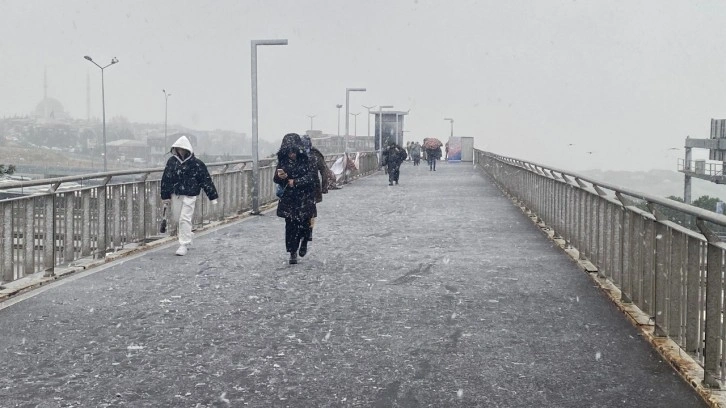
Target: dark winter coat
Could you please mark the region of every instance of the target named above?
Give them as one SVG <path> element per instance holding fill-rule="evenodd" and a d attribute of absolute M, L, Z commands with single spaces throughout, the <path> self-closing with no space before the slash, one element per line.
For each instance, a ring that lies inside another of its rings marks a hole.
<path fill-rule="evenodd" d="M 279 217 L 295 219 L 301 221 L 317 216 L 316 207 L 315 188 L 320 183 L 314 163 L 309 157 L 302 146 L 300 136 L 296 134 L 287 134 L 283 139 L 280 149 L 277 154 L 278 162 L 273 181 L 284 188 L 283 193 L 278 202 L 277 213 Z M 287 175 L 286 179 L 280 178 L 277 174 L 277 169 L 282 169 Z M 287 156 L 293 150 L 296 154 L 296 159 L 292 160 Z M 294 180 L 292 188 L 288 184 L 289 179 Z"/>
<path fill-rule="evenodd" d="M 328 193 L 328 182 L 329 173 L 327 165 L 325 161 L 324 155 L 315 147 L 311 147 L 309 155 L 312 160 L 314 160 L 314 166 L 316 170 L 316 173 L 319 173 L 319 182 L 315 189 L 316 203 L 320 203 L 323 199 L 323 195 Z"/>
<path fill-rule="evenodd" d="M 442 157 L 441 148 L 433 149 L 428 149 L 427 147 L 426 152 L 428 160 L 429 159 L 433 159 L 431 158 L 438 160 Z"/>
<path fill-rule="evenodd" d="M 399 146 L 394 144 L 395 145 L 389 145 L 389 147 L 382 152 L 384 166 L 385 165 L 392 166 L 397 166 L 407 159 L 407 155 L 406 150 Z"/>
<path fill-rule="evenodd" d="M 214 200 L 218 198 L 218 194 L 205 164 L 191 153 L 189 157 L 183 159 L 175 155 L 169 158 L 162 176 L 161 185 L 161 200 L 171 199 L 172 194 L 187 196 L 198 196 L 203 189 L 209 200 Z"/>

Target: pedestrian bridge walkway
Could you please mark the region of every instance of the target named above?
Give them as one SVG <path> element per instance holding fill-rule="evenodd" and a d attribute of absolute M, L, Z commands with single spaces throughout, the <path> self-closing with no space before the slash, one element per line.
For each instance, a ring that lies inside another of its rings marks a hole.
<path fill-rule="evenodd" d="M 187 257 L 174 256 L 174 242 L 140 252 L 47 285 L 0 304 L 0 324 L 2 331 L 0 393 L 1 406 L 86 407 L 405 407 L 693 407 L 708 406 L 628 318 L 591 275 L 472 163 L 440 163 L 436 170 L 403 164 L 399 185 L 390 186 L 383 172 L 359 179 L 324 196 L 309 253 L 296 265 L 288 265 L 284 245 L 284 223 L 273 210 L 197 234 Z"/>

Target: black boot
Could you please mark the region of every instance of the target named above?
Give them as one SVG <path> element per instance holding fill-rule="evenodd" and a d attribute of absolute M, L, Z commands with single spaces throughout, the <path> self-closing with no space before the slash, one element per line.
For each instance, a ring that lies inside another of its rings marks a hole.
<path fill-rule="evenodd" d="M 289 264 L 297 264 L 297 253 L 295 252 L 290 252 L 290 255 Z"/>
<path fill-rule="evenodd" d="M 307 251 L 307 247 L 308 241 L 307 239 L 303 239 L 299 249 L 299 255 L 300 257 L 304 257 L 306 255 Z"/>

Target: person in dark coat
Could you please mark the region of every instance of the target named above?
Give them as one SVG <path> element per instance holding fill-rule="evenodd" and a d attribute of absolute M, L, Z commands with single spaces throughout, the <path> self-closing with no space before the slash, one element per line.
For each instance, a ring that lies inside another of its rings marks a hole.
<path fill-rule="evenodd" d="M 312 141 L 309 135 L 303 135 L 301 138 L 303 147 L 311 160 L 316 170 L 319 174 L 319 180 L 320 182 L 315 191 L 316 197 L 316 203 L 320 203 L 323 199 L 323 194 L 328 194 L 328 190 L 329 180 L 328 182 L 329 172 L 323 153 L 312 145 Z"/>
<path fill-rule="evenodd" d="M 302 258 L 307 252 L 307 236 L 311 219 L 317 216 L 315 192 L 316 186 L 320 183 L 317 174 L 317 170 L 303 147 L 301 137 L 295 133 L 285 134 L 277 155 L 278 163 L 273 181 L 284 189 L 278 203 L 277 216 L 285 219 L 285 236 L 286 250 L 290 253 L 289 264 L 296 264 L 298 253 Z"/>
<path fill-rule="evenodd" d="M 398 184 L 399 180 L 401 163 L 406 160 L 407 156 L 406 150 L 399 146 L 394 141 L 390 141 L 388 147 L 382 152 L 383 161 L 387 167 L 389 178 L 389 185 Z"/>
<path fill-rule="evenodd" d="M 308 155 L 314 162 L 313 166 L 316 170 L 316 175 L 319 176 L 319 182 L 316 187 L 315 194 L 316 204 L 322 202 L 323 198 L 323 195 L 328 193 L 329 180 L 328 179 L 330 173 L 326 163 L 324 155 L 316 148 L 312 145 L 312 141 L 309 135 L 303 135 L 302 138 L 303 147 Z M 312 241 L 313 230 L 317 216 L 311 219 L 310 225 L 307 236 L 307 241 Z"/>
<path fill-rule="evenodd" d="M 431 148 L 426 148 L 426 155 L 427 159 L 430 169 L 430 171 L 436 171 L 436 160 L 440 159 L 441 157 L 441 147 L 433 149 Z"/>
<path fill-rule="evenodd" d="M 192 218 L 197 198 L 203 189 L 212 204 L 217 204 L 218 194 L 205 164 L 194 155 L 192 145 L 186 136 L 181 136 L 171 147 L 172 156 L 168 160 L 161 179 L 160 193 L 162 201 L 166 207 L 171 206 L 173 225 L 178 225 L 178 236 L 179 246 L 175 255 L 184 256 L 187 252 L 187 247 L 191 244 L 193 235 L 192 230 Z"/>

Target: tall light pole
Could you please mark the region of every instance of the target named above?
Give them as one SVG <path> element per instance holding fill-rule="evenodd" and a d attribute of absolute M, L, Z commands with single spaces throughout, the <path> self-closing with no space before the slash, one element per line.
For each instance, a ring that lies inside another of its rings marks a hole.
<path fill-rule="evenodd" d="M 450 118 L 444 118 L 444 120 L 446 120 L 450 122 L 450 138 L 453 138 L 453 127 L 454 119 Z"/>
<path fill-rule="evenodd" d="M 359 112 L 357 113 L 350 113 L 350 115 L 354 116 L 354 137 L 357 137 L 357 116 L 361 113 Z"/>
<path fill-rule="evenodd" d="M 259 208 L 259 163 L 258 140 L 258 117 L 257 62 L 257 45 L 288 45 L 288 39 L 279 39 L 277 40 L 251 40 L 251 83 L 252 105 L 252 144 L 253 166 L 253 179 L 252 202 L 252 214 L 256 215 L 260 213 Z"/>
<path fill-rule="evenodd" d="M 345 152 L 347 156 L 348 150 L 348 146 L 349 126 L 349 92 L 364 92 L 367 90 L 364 88 L 346 88 L 346 112 L 345 135 Z"/>
<path fill-rule="evenodd" d="M 346 109 L 345 124 L 345 145 L 346 167 L 347 168 L 349 141 L 348 143 L 349 134 L 349 118 L 350 114 L 349 109 L 349 92 L 364 92 L 367 90 L 364 88 L 346 88 L 346 98 L 345 105 Z M 344 171 L 344 183 L 347 183 L 347 172 Z"/>
<path fill-rule="evenodd" d="M 87 55 L 83 57 L 95 65 L 101 70 L 102 84 L 102 112 L 103 130 L 104 168 L 104 172 L 108 171 L 107 170 L 107 146 L 106 131 L 105 108 L 105 94 L 104 73 L 104 69 L 119 62 L 116 57 L 112 58 L 110 63 L 102 67 L 94 61 L 91 57 Z"/>
<path fill-rule="evenodd" d="M 164 142 L 165 140 L 164 147 L 168 147 L 167 132 L 168 112 L 168 98 L 173 94 L 165 92 L 165 89 L 162 89 L 163 92 L 165 97 L 165 122 L 164 133 L 165 137 Z"/>
<path fill-rule="evenodd" d="M 379 149 L 378 151 L 379 167 L 382 159 L 382 109 L 387 108 L 393 108 L 393 106 L 391 105 L 382 105 L 380 106 L 379 107 L 379 113 L 378 117 L 379 121 Z"/>
<path fill-rule="evenodd" d="M 315 115 L 305 115 L 310 118 L 310 130 L 311 130 L 315 129 L 313 127 L 313 118 L 317 116 Z"/>

